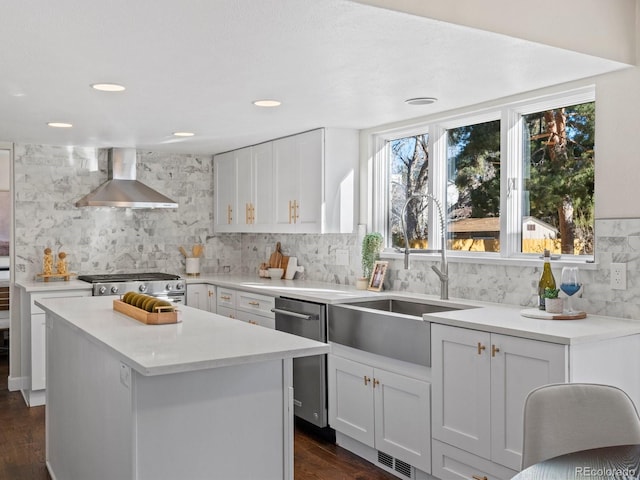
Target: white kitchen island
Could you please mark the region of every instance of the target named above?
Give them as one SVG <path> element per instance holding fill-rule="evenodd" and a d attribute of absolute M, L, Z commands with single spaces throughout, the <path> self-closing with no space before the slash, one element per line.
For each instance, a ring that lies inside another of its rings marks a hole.
<path fill-rule="evenodd" d="M 53 480 L 234 479 L 293 479 L 293 419 L 292 358 L 327 353 L 328 345 L 187 307 L 180 307 L 182 323 L 166 325 L 146 325 L 112 310 L 113 298 L 92 297 L 73 299 L 45 299 L 36 303 L 46 311 L 47 348 L 46 460 Z"/>

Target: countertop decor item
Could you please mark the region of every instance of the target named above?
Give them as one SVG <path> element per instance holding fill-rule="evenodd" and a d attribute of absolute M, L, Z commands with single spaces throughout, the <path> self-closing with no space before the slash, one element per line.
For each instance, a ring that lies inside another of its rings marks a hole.
<path fill-rule="evenodd" d="M 270 268 L 268 269 L 269 277 L 275 279 L 280 279 L 283 277 L 284 273 L 284 269 L 282 268 Z"/>
<path fill-rule="evenodd" d="M 559 289 L 551 288 L 545 288 L 543 295 L 545 299 L 545 311 L 549 313 L 558 314 L 563 312 L 563 299 L 558 297 Z"/>
<path fill-rule="evenodd" d="M 43 260 L 43 272 L 37 275 L 37 277 L 48 283 L 50 279 L 61 279 L 65 281 L 69 281 L 71 277 L 77 275 L 74 273 L 69 273 L 66 258 L 67 256 L 65 252 L 60 252 L 58 255 L 58 259 L 56 262 L 56 272 L 53 274 L 53 255 L 50 248 L 45 248 Z"/>
<path fill-rule="evenodd" d="M 379 255 L 383 245 L 383 238 L 381 234 L 377 232 L 372 232 L 365 235 L 362 242 L 361 264 L 362 266 L 362 277 L 358 278 L 355 286 L 359 289 L 366 289 L 369 285 L 370 280 L 373 272 L 375 262 L 379 259 Z"/>
<path fill-rule="evenodd" d="M 388 265 L 388 261 L 376 261 L 373 273 L 371 276 L 369 284 L 367 288 L 368 290 L 377 291 L 381 291 L 383 286 L 384 279 Z"/>

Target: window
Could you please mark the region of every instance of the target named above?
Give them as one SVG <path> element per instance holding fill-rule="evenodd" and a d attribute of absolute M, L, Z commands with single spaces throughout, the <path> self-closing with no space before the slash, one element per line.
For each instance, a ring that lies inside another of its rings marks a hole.
<path fill-rule="evenodd" d="M 594 88 L 588 87 L 564 94 L 511 103 L 485 111 L 475 111 L 465 115 L 437 118 L 403 131 L 376 135 L 377 151 L 374 178 L 374 229 L 384 233 L 388 248 L 404 250 L 407 239 L 411 249 L 423 250 L 440 248 L 438 213 L 431 210 L 433 196 L 443 205 L 447 232 L 447 249 L 460 255 L 483 255 L 503 258 L 529 254 L 539 255 L 546 248 L 557 254 L 588 257 L 594 253 L 594 156 L 595 99 Z"/>

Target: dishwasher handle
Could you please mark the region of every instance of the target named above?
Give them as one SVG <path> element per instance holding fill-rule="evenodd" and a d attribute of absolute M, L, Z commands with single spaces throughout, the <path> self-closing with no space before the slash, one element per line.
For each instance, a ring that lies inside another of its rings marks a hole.
<path fill-rule="evenodd" d="M 302 314 L 295 312 L 280 309 L 276 308 L 272 308 L 271 312 L 284 315 L 302 319 L 307 320 L 313 319 L 313 315 Z"/>

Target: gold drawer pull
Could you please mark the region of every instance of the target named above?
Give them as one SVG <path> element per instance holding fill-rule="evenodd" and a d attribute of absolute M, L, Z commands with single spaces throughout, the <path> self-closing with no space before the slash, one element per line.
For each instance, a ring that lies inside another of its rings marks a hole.
<path fill-rule="evenodd" d="M 492 357 L 495 357 L 496 355 L 496 353 L 500 352 L 500 349 L 494 345 L 492 345 Z"/>
<path fill-rule="evenodd" d="M 253 301 L 249 302 L 249 305 L 255 306 L 259 306 L 260 304 L 260 303 L 256 301 Z"/>
<path fill-rule="evenodd" d="M 229 296 L 223 295 L 222 294 L 220 298 L 223 300 L 229 300 L 232 298 Z"/>
<path fill-rule="evenodd" d="M 488 480 L 488 478 L 487 476 L 483 476 L 481 477 L 477 475 L 474 475 L 473 474 L 472 479 L 477 480 Z"/>
<path fill-rule="evenodd" d="M 365 374 L 364 379 L 364 385 L 368 385 L 368 384 L 371 380 L 371 378 L 366 376 Z"/>
<path fill-rule="evenodd" d="M 486 350 L 486 346 L 482 345 L 481 342 L 478 342 L 477 345 L 477 351 L 478 355 L 481 355 L 482 353 L 482 351 Z"/>

